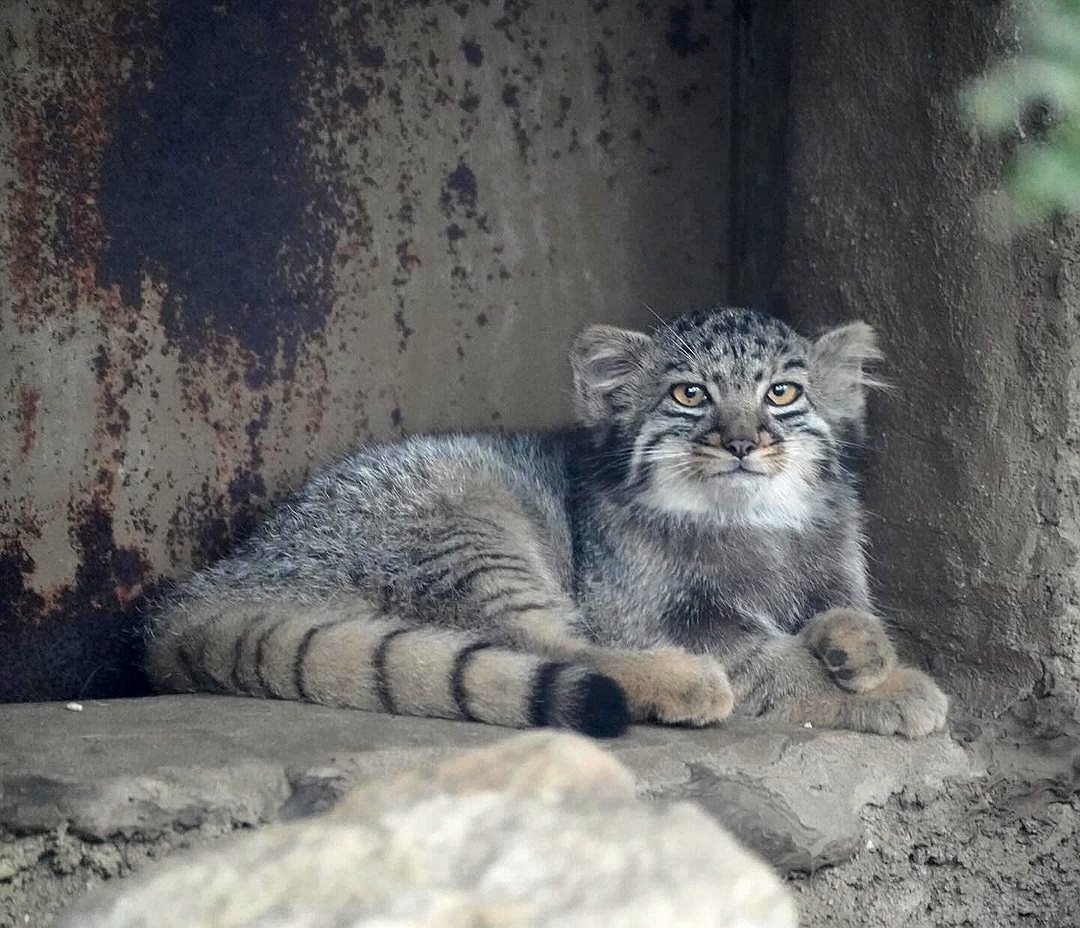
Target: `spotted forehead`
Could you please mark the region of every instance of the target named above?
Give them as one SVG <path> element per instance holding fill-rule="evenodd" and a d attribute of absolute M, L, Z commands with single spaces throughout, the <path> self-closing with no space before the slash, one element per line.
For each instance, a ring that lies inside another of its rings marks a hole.
<path fill-rule="evenodd" d="M 796 358 L 805 353 L 806 343 L 795 331 L 778 319 L 747 309 L 728 308 L 717 310 L 694 310 L 658 327 L 652 335 L 665 360 L 665 367 L 670 370 L 686 368 L 711 377 L 751 379 L 780 359 Z"/>

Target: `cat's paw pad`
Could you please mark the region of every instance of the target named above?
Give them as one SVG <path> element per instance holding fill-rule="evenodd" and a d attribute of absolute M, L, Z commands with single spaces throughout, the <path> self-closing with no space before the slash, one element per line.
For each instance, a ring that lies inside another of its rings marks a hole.
<path fill-rule="evenodd" d="M 625 691 L 635 719 L 699 727 L 717 723 L 727 717 L 733 708 L 734 698 L 728 677 L 722 665 L 711 658 L 672 648 L 638 653 L 624 660 L 616 679 Z"/>
<path fill-rule="evenodd" d="M 900 667 L 895 669 L 877 689 L 860 697 L 866 700 L 862 723 L 858 727 L 865 731 L 881 734 L 897 734 L 911 738 L 922 737 L 945 728 L 948 708 L 948 698 L 936 683 L 925 673 L 910 667 Z"/>
<path fill-rule="evenodd" d="M 896 666 L 896 652 L 881 622 L 873 616 L 855 609 L 833 609 L 815 616 L 803 633 L 808 647 L 822 662 L 837 685 L 852 692 L 867 692 L 880 686 Z"/>

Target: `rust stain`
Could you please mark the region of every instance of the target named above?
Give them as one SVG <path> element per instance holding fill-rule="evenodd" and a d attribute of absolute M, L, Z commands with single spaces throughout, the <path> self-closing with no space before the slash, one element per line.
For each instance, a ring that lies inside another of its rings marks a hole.
<path fill-rule="evenodd" d="M 20 385 L 18 395 L 18 414 L 16 430 L 20 438 L 20 453 L 25 459 L 33 447 L 36 437 L 36 422 L 41 395 L 39 391 Z"/>
<path fill-rule="evenodd" d="M 14 130 L 13 158 L 16 178 L 12 183 L 10 201 L 11 258 L 10 263 L 10 276 L 12 285 L 19 296 L 16 306 L 17 316 L 28 317 L 33 306 L 32 295 L 44 273 L 40 221 L 42 201 L 40 178 L 42 162 L 43 132 L 39 124 L 33 121 L 27 107 L 16 105 L 12 123 Z M 3 96 L 13 99 L 13 89 L 5 86 Z"/>
<path fill-rule="evenodd" d="M 98 494 L 83 502 L 72 502 L 70 509 L 72 547 L 79 559 L 73 582 L 42 592 L 33 589 L 32 580 L 36 565 L 20 538 L 27 540 L 41 530 L 29 531 L 24 518 L 19 533 L 0 538 L 0 600 L 7 606 L 0 618 L 0 633 L 5 645 L 0 651 L 0 701 L 24 698 L 61 698 L 65 695 L 133 695 L 146 690 L 138 669 L 140 641 L 136 616 L 140 604 L 158 590 L 148 557 L 136 548 L 116 546 L 110 503 Z"/>
<path fill-rule="evenodd" d="M 411 273 L 422 265 L 420 257 L 410 251 L 413 241 L 407 239 L 399 242 L 397 246 L 396 251 L 400 268 L 407 273 Z"/>
<path fill-rule="evenodd" d="M 149 559 L 136 548 L 117 546 L 115 542 L 112 505 L 105 493 L 97 493 L 89 500 L 73 504 L 71 514 L 71 534 L 73 547 L 80 555 L 74 583 L 64 588 L 55 599 L 55 609 L 64 615 L 83 613 L 113 615 L 123 613 L 135 597 L 144 592 L 144 587 L 151 575 Z"/>
<path fill-rule="evenodd" d="M 98 201 L 102 152 L 109 138 L 107 116 L 120 70 L 120 54 L 111 36 L 110 15 L 99 13 L 102 21 L 88 22 L 89 13 L 80 9 L 80 15 L 38 21 L 32 40 L 41 75 L 30 78 L 10 70 L 1 81 L 9 124 L 13 127 L 12 158 L 15 175 L 11 189 L 11 279 L 17 294 L 16 317 L 28 325 L 41 318 L 76 309 L 78 294 L 86 294 L 85 281 L 73 269 L 94 263 L 105 239 Z M 79 289 L 72 295 L 70 283 Z"/>
<path fill-rule="evenodd" d="M 39 614 L 44 604 L 43 597 L 32 590 L 25 581 L 33 572 L 36 566 L 32 558 L 25 550 L 24 543 L 41 537 L 41 526 L 24 505 L 15 510 L 15 504 L 2 504 L 0 508 L 0 600 L 9 612 L 8 622 L 12 622 L 23 616 Z M 0 613 L 0 628 L 3 628 L 3 613 Z"/>

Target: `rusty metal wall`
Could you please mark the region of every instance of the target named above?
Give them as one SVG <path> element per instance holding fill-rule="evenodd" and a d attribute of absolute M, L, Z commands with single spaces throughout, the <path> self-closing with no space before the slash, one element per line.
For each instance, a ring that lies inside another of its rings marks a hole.
<path fill-rule="evenodd" d="M 0 700 L 138 692 L 142 682 L 133 670 L 139 605 L 167 578 L 217 556 L 252 526 L 269 502 L 358 439 L 445 427 L 547 426 L 568 416 L 565 345 L 585 322 L 648 323 L 647 304 L 662 313 L 728 296 L 733 238 L 732 47 L 747 4 L 705 2 L 443 2 L 128 0 L 4 2 L 0 14 Z"/>

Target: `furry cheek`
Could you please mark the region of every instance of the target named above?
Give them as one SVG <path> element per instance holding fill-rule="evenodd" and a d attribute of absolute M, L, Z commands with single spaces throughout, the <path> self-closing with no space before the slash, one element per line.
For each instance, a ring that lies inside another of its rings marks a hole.
<path fill-rule="evenodd" d="M 811 436 L 801 435 L 794 435 L 783 441 L 784 459 L 777 470 L 777 475 L 786 472 L 806 486 L 813 486 L 820 481 L 827 458 L 827 446 Z"/>

